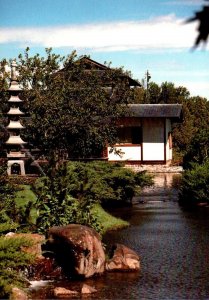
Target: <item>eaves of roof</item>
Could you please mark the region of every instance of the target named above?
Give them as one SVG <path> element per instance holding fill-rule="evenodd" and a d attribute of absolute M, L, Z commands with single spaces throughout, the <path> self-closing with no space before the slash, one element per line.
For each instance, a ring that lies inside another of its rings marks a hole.
<path fill-rule="evenodd" d="M 179 119 L 179 121 L 182 117 L 182 105 L 180 104 L 129 104 L 129 110 L 130 116 L 134 117 L 147 118 L 164 118 Z"/>

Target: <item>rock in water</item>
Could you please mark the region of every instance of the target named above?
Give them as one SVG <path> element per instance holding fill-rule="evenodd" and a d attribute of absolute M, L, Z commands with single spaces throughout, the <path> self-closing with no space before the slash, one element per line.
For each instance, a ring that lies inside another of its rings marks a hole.
<path fill-rule="evenodd" d="M 89 294 L 97 292 L 98 291 L 94 288 L 86 284 L 83 284 L 81 291 L 81 294 Z"/>
<path fill-rule="evenodd" d="M 77 295 L 79 293 L 76 291 L 71 290 L 61 287 L 56 287 L 54 290 L 54 296 L 58 298 L 66 297 L 69 296 L 73 295 Z"/>
<path fill-rule="evenodd" d="M 9 300 L 29 300 L 29 299 L 26 293 L 22 290 L 16 287 L 13 287 L 11 292 Z"/>
<path fill-rule="evenodd" d="M 48 233 L 49 239 L 50 249 L 55 252 L 56 258 L 58 262 L 66 272 L 70 275 L 81 275 L 86 278 L 90 277 L 96 274 L 102 274 L 105 269 L 105 255 L 104 251 L 99 234 L 96 231 L 89 227 L 77 224 L 71 224 L 64 226 L 57 226 L 50 228 Z"/>
<path fill-rule="evenodd" d="M 116 244 L 113 246 L 112 253 L 113 251 L 112 256 L 108 262 L 107 260 L 106 266 L 106 270 L 109 271 L 117 271 L 115 270 L 122 271 L 138 271 L 140 268 L 140 260 L 139 256 L 136 252 L 129 248 L 121 244 Z"/>

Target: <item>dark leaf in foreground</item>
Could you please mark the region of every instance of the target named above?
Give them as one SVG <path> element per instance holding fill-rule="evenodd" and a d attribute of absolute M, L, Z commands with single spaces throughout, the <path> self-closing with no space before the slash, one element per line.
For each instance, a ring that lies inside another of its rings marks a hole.
<path fill-rule="evenodd" d="M 198 12 L 195 13 L 195 16 L 185 21 L 188 23 L 195 21 L 199 21 L 198 31 L 199 33 L 195 41 L 194 49 L 195 48 L 199 46 L 200 42 L 206 43 L 208 38 L 209 32 L 209 6 L 204 6 L 202 10 Z"/>

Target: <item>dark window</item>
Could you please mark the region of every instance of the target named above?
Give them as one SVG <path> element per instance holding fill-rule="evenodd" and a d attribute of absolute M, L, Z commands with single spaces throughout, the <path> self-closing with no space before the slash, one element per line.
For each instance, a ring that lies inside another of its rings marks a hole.
<path fill-rule="evenodd" d="M 119 143 L 136 144 L 141 144 L 142 140 L 142 132 L 141 127 L 122 127 L 118 129 L 118 133 Z"/>
<path fill-rule="evenodd" d="M 141 127 L 133 127 L 131 128 L 132 130 L 132 144 L 141 144 L 142 140 L 142 132 Z"/>

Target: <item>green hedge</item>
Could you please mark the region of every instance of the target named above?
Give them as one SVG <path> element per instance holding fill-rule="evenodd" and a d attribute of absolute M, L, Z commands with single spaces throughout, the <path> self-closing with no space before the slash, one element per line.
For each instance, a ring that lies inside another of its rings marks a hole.
<path fill-rule="evenodd" d="M 199 203 L 209 203 L 209 161 L 205 162 L 207 163 L 201 165 L 197 164 L 192 165 L 190 170 L 186 170 L 183 175 L 182 179 L 181 188 L 180 186 L 179 200 L 180 204 L 186 206 L 195 206 Z"/>

